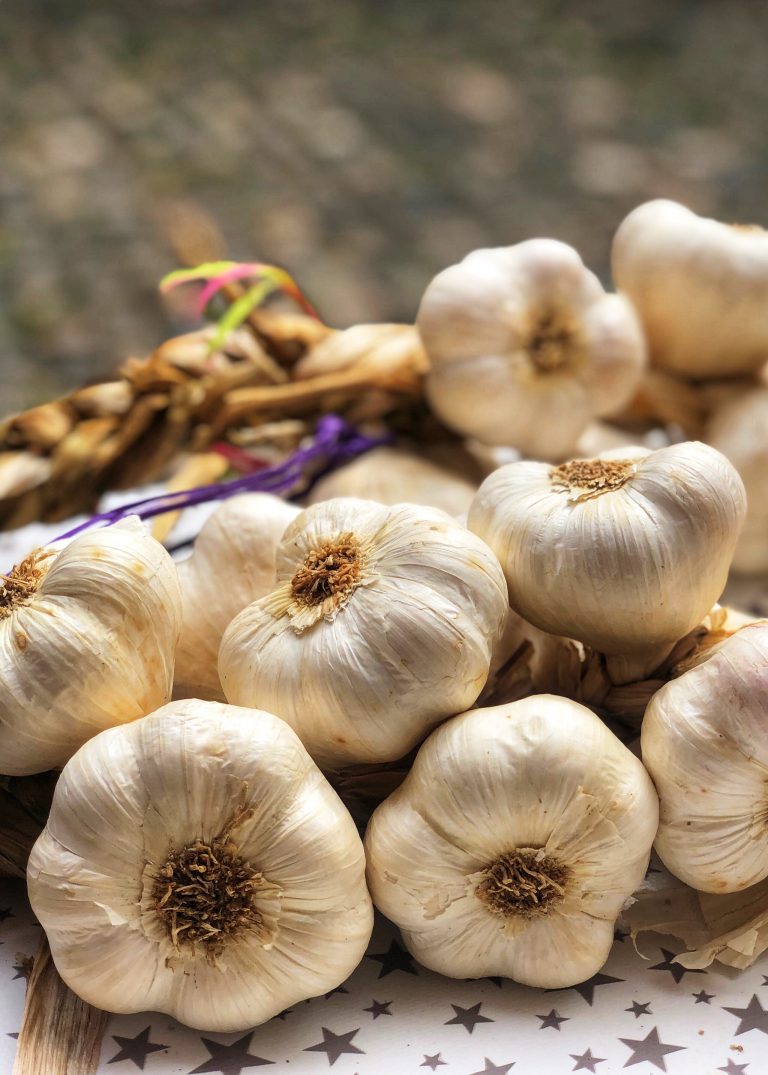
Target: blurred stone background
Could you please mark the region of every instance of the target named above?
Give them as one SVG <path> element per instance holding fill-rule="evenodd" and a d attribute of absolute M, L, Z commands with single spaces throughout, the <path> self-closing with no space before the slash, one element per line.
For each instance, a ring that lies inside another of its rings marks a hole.
<path fill-rule="evenodd" d="M 169 334 L 189 327 L 187 301 L 163 302 L 155 284 L 190 248 L 226 256 L 277 262 L 291 269 L 329 323 L 411 318 L 431 275 L 475 248 L 549 234 L 573 244 L 606 281 L 611 234 L 628 209 L 654 196 L 670 196 L 703 213 L 743 222 L 768 222 L 768 5 L 761 0 L 682 0 L 678 2 L 450 0 L 285 0 L 281 2 L 160 0 L 147 4 L 85 0 L 1 1 L 0 28 L 0 413 L 18 409 L 105 374 L 129 354 L 143 354 Z"/>

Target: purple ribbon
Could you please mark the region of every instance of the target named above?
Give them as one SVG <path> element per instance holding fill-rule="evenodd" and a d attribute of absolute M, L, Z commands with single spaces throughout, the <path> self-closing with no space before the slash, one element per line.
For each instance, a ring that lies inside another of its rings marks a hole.
<path fill-rule="evenodd" d="M 353 458 L 379 446 L 391 443 L 395 435 L 388 433 L 373 437 L 365 435 L 337 415 L 331 414 L 319 419 L 311 442 L 280 463 L 237 479 L 142 499 L 94 516 L 58 537 L 57 541 L 74 536 L 98 524 L 110 525 L 130 515 L 136 515 L 144 519 L 209 501 L 226 499 L 243 492 L 266 492 L 291 497 L 307 491 L 319 478 Z M 319 469 L 312 474 L 306 473 L 311 463 L 320 463 Z"/>

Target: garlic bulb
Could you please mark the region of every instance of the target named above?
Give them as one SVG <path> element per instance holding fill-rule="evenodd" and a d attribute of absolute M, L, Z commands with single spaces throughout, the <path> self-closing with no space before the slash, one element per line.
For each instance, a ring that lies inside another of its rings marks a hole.
<path fill-rule="evenodd" d="M 312 503 L 343 496 L 359 496 L 389 505 L 405 502 L 434 506 L 456 517 L 467 511 L 477 489 L 472 483 L 427 459 L 401 449 L 381 446 L 366 453 L 347 465 L 332 472 L 317 483 L 308 498 L 308 502 Z"/>
<path fill-rule="evenodd" d="M 560 460 L 573 452 L 576 441 L 593 417 L 616 410 L 632 396 L 645 362 L 645 347 L 639 324 L 630 304 L 621 296 L 606 294 L 596 276 L 587 270 L 573 248 L 551 239 L 534 239 L 508 248 L 477 250 L 433 279 L 421 301 L 417 323 L 432 368 L 426 379 L 426 393 L 433 410 L 450 428 L 488 444 L 509 445 L 532 457 Z"/>
<path fill-rule="evenodd" d="M 628 215 L 617 231 L 613 244 L 612 265 L 616 286 L 630 298 L 640 316 L 647 338 L 652 363 L 687 378 L 728 377 L 760 369 L 768 356 L 768 232 L 759 227 L 731 225 L 698 216 L 678 203 L 661 199 L 645 203 Z"/>
<path fill-rule="evenodd" d="M 653 784 L 640 763 L 589 709 L 557 696 L 539 695 L 506 705 L 470 711 L 446 723 L 426 741 L 402 786 L 374 812 L 365 837 L 369 884 L 375 905 L 401 928 L 408 949 L 428 968 L 455 978 L 501 975 L 528 985 L 557 989 L 583 981 L 598 971 L 610 953 L 615 918 L 644 875 L 658 819 L 658 806 Z"/>
<path fill-rule="evenodd" d="M 275 560 L 277 545 L 286 527 L 299 513 L 299 509 L 270 494 L 254 493 L 235 497 L 221 505 L 203 526 L 196 541 L 192 555 L 178 565 L 183 605 L 182 629 L 176 653 L 174 696 L 224 700 L 217 668 L 219 646 L 224 631 L 235 615 L 248 605 L 271 591 L 275 584 Z"/>
<path fill-rule="evenodd" d="M 660 825 L 655 847 L 667 868 L 687 884 L 704 892 L 737 892 L 768 877 L 768 751 L 766 732 L 768 722 L 768 621 L 746 626 L 715 648 L 709 658 L 655 693 L 646 711 L 641 736 L 642 756 L 660 795 Z"/>
<path fill-rule="evenodd" d="M 388 507 L 364 500 L 342 498 L 311 506 L 288 527 L 277 553 L 277 590 L 237 615 L 223 636 L 219 662 L 220 678 L 228 700 L 234 704 L 258 706 L 278 714 L 294 728 L 313 757 L 324 766 L 397 760 L 418 743 L 436 723 L 474 703 L 488 675 L 492 648 L 506 613 L 506 588 L 499 564 L 485 544 L 439 510 L 407 504 Z"/>
<path fill-rule="evenodd" d="M 675 642 L 699 623 L 721 594 L 745 510 L 745 492 L 737 472 L 722 455 L 707 445 L 691 442 L 652 451 L 641 449 L 614 450 L 592 460 L 576 460 L 554 467 L 524 460 L 501 468 L 483 482 L 469 512 L 468 525 L 496 551 L 507 578 L 511 606 L 532 624 L 549 633 L 576 639 L 609 656 L 608 667 L 614 683 L 643 678 L 668 654 Z"/>
<path fill-rule="evenodd" d="M 747 496 L 747 511 L 746 520 L 734 554 L 732 567 L 737 572 L 747 574 L 768 573 L 768 388 L 755 387 L 724 404 L 712 415 L 704 438 L 730 460 L 738 471 L 745 485 Z"/>
<path fill-rule="evenodd" d="M 0 588 L 0 770 L 7 775 L 27 775 L 63 765 L 79 746 L 102 729 L 136 719 L 168 701 L 172 684 L 174 650 L 180 629 L 181 601 L 175 566 L 165 549 L 149 535 L 137 518 L 128 518 L 111 526 L 86 532 L 58 552 L 53 546 L 32 553 L 6 576 Z"/>
<path fill-rule="evenodd" d="M 47 933 L 55 965 L 65 982 L 85 1001 L 112 1012 L 163 1011 L 191 1026 L 222 1033 L 260 1024 L 297 1001 L 335 989 L 362 959 L 372 928 L 372 906 L 365 886 L 363 849 L 353 822 L 292 731 L 273 715 L 190 699 L 170 704 L 134 724 L 108 730 L 87 743 L 65 767 L 56 790 L 49 820 L 29 859 L 28 883 L 31 906 Z"/>

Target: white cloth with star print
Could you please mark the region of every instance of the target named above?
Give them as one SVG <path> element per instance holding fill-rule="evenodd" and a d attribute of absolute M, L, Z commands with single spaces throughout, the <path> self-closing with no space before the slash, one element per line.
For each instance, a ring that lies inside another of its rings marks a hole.
<path fill-rule="evenodd" d="M 670 961 L 672 942 L 648 933 L 641 940 L 644 961 L 626 937 L 618 941 L 606 966 L 593 980 L 571 989 L 548 992 L 531 990 L 503 979 L 458 981 L 442 978 L 416 965 L 401 945 L 395 928 L 379 919 L 366 957 L 348 982 L 330 995 L 304 1002 L 261 1027 L 241 1034 L 209 1035 L 187 1029 L 156 1013 L 111 1017 L 104 1038 L 98 1075 L 128 1075 L 141 1069 L 149 1075 L 246 1075 L 260 1067 L 305 1075 L 415 1075 L 565 1075 L 574 1071 L 613 1075 L 626 1070 L 642 1075 L 668 1071 L 669 1075 L 764 1075 L 768 1070 L 768 954 L 747 970 L 739 973 L 716 964 L 706 971 L 688 971 Z M 39 937 L 21 883 L 0 882 L 0 1073 L 10 1073 L 23 1009 L 24 983 L 20 958 L 35 951 Z"/>

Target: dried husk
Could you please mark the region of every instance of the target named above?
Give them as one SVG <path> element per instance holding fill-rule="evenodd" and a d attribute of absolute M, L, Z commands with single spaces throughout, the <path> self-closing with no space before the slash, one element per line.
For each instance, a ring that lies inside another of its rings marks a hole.
<path fill-rule="evenodd" d="M 646 931 L 673 935 L 683 943 L 685 949 L 675 956 L 674 961 L 690 969 L 707 968 L 714 960 L 740 970 L 751 966 L 768 947 L 768 878 L 741 892 L 722 894 L 701 893 L 682 883 L 656 862 L 654 867 L 623 913 L 622 922 L 630 929 L 633 940 Z"/>
<path fill-rule="evenodd" d="M 314 427 L 317 417 L 332 410 L 355 422 L 413 410 L 420 402 L 425 360 L 414 326 L 360 326 L 366 332 L 341 333 L 308 316 L 260 311 L 229 336 L 224 347 L 209 351 L 215 328 L 207 328 L 166 341 L 146 359 L 129 358 L 117 379 L 75 391 L 59 400 L 0 421 L 0 528 L 15 528 L 37 519 L 54 520 L 92 509 L 103 491 L 145 484 L 171 471 L 181 453 L 204 451 L 221 439 L 243 443 L 254 428 L 272 426 L 268 444 L 279 441 L 284 452 Z M 285 422 L 297 422 L 290 445 L 282 447 Z M 339 339 L 339 350 L 330 345 Z"/>
<path fill-rule="evenodd" d="M 53 963 L 47 940 L 43 935 L 28 978 L 24 1013 L 12 1075 L 94 1075 L 98 1067 L 102 1040 L 109 1016 L 105 1013 L 81 1000 L 62 981 Z"/>

